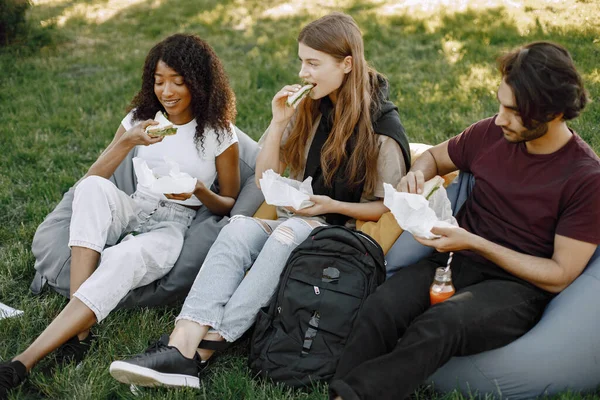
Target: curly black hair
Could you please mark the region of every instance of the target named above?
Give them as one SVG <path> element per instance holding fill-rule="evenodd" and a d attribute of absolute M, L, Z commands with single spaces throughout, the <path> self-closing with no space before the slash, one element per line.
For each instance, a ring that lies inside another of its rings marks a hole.
<path fill-rule="evenodd" d="M 129 105 L 127 111 L 134 110 L 133 115 L 135 120 L 153 119 L 158 110 L 166 112 L 154 92 L 155 73 L 158 62 L 162 61 L 182 76 L 185 84 L 191 94 L 191 104 L 192 112 L 197 124 L 194 140 L 204 149 L 204 131 L 207 126 L 215 130 L 218 136 L 219 144 L 223 142 L 223 135 L 231 135 L 230 128 L 230 123 L 234 123 L 236 114 L 235 97 L 221 62 L 210 45 L 196 35 L 184 34 L 175 34 L 168 37 L 153 47 L 146 57 L 143 69 L 142 86 Z"/>

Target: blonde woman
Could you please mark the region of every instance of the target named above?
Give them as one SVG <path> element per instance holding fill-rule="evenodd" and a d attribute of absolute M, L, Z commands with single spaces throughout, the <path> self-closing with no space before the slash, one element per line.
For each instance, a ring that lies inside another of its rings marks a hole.
<path fill-rule="evenodd" d="M 313 176 L 314 206 L 300 210 L 278 208 L 278 220 L 268 221 L 245 217 L 232 218 L 230 224 L 223 229 L 209 252 L 180 313 L 170 337 L 166 335 L 144 353 L 128 360 L 112 362 L 111 375 L 121 382 L 149 386 L 160 385 L 197 387 L 214 351 L 238 339 L 253 323 L 260 308 L 266 305 L 277 287 L 280 274 L 292 250 L 308 236 L 312 229 L 323 224 L 353 225 L 355 220 L 376 220 L 387 210 L 383 203 L 383 182 L 397 184 L 410 164 L 408 142 L 396 108 L 387 98 L 387 82 L 365 61 L 362 36 L 356 22 L 349 15 L 334 13 L 314 21 L 303 28 L 298 37 L 298 53 L 301 63 L 299 76 L 304 82 L 314 85 L 310 95 L 295 109 L 286 105 L 286 100 L 300 89 L 300 85 L 285 85 L 272 99 L 272 122 L 259 143 L 263 146 L 257 160 L 257 177 L 270 168 L 282 174 L 289 166 L 291 178 L 302 180 L 308 176 Z"/>

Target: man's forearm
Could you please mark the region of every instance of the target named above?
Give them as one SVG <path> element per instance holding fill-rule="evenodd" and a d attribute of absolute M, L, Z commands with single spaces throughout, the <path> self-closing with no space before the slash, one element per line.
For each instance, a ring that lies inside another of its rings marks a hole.
<path fill-rule="evenodd" d="M 553 293 L 557 293 L 563 290 L 570 282 L 563 269 L 557 262 L 551 259 L 527 255 L 507 248 L 494 243 L 478 236 L 474 235 L 471 250 L 491 261 L 513 275 L 525 280 L 542 289 Z"/>
<path fill-rule="evenodd" d="M 434 157 L 430 151 L 426 151 L 418 158 L 410 169 L 410 171 L 421 171 L 423 174 L 425 182 L 438 174 L 436 161 Z"/>

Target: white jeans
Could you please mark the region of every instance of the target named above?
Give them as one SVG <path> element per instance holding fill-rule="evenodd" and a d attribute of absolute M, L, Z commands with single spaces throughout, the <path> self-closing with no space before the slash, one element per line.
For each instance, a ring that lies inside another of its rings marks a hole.
<path fill-rule="evenodd" d="M 132 289 L 148 284 L 164 276 L 174 265 L 181 251 L 185 233 L 196 214 L 195 210 L 172 202 L 135 193 L 131 197 L 120 190 L 109 180 L 96 176 L 90 176 L 81 181 L 75 189 L 70 234 L 69 247 L 76 246 L 92 249 L 101 254 L 100 262 L 96 270 L 80 287 L 73 296 L 78 298 L 94 312 L 98 322 L 102 321 L 117 305 L 122 298 Z M 71 264 L 72 269 L 78 266 Z"/>

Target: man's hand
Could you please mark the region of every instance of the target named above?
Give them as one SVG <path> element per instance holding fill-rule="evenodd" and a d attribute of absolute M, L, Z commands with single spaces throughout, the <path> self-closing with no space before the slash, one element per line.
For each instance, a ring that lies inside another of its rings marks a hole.
<path fill-rule="evenodd" d="M 313 195 L 308 199 L 314 203 L 313 206 L 299 210 L 297 210 L 292 207 L 284 207 L 289 211 L 299 216 L 303 216 L 310 217 L 322 215 L 334 212 L 336 211 L 331 208 L 334 208 L 335 202 L 336 201 L 325 195 Z"/>
<path fill-rule="evenodd" d="M 432 239 L 427 239 L 418 237 L 414 237 L 416 241 L 426 246 L 433 247 L 439 252 L 454 252 L 462 250 L 471 250 L 471 246 L 478 237 L 462 228 L 458 227 L 432 227 L 431 233 L 442 236 L 440 238 Z"/>
<path fill-rule="evenodd" d="M 404 192 L 416 194 L 423 194 L 424 183 L 425 181 L 423 172 L 419 170 L 414 171 L 410 171 L 403 177 L 401 179 L 396 189 L 400 192 Z"/>

